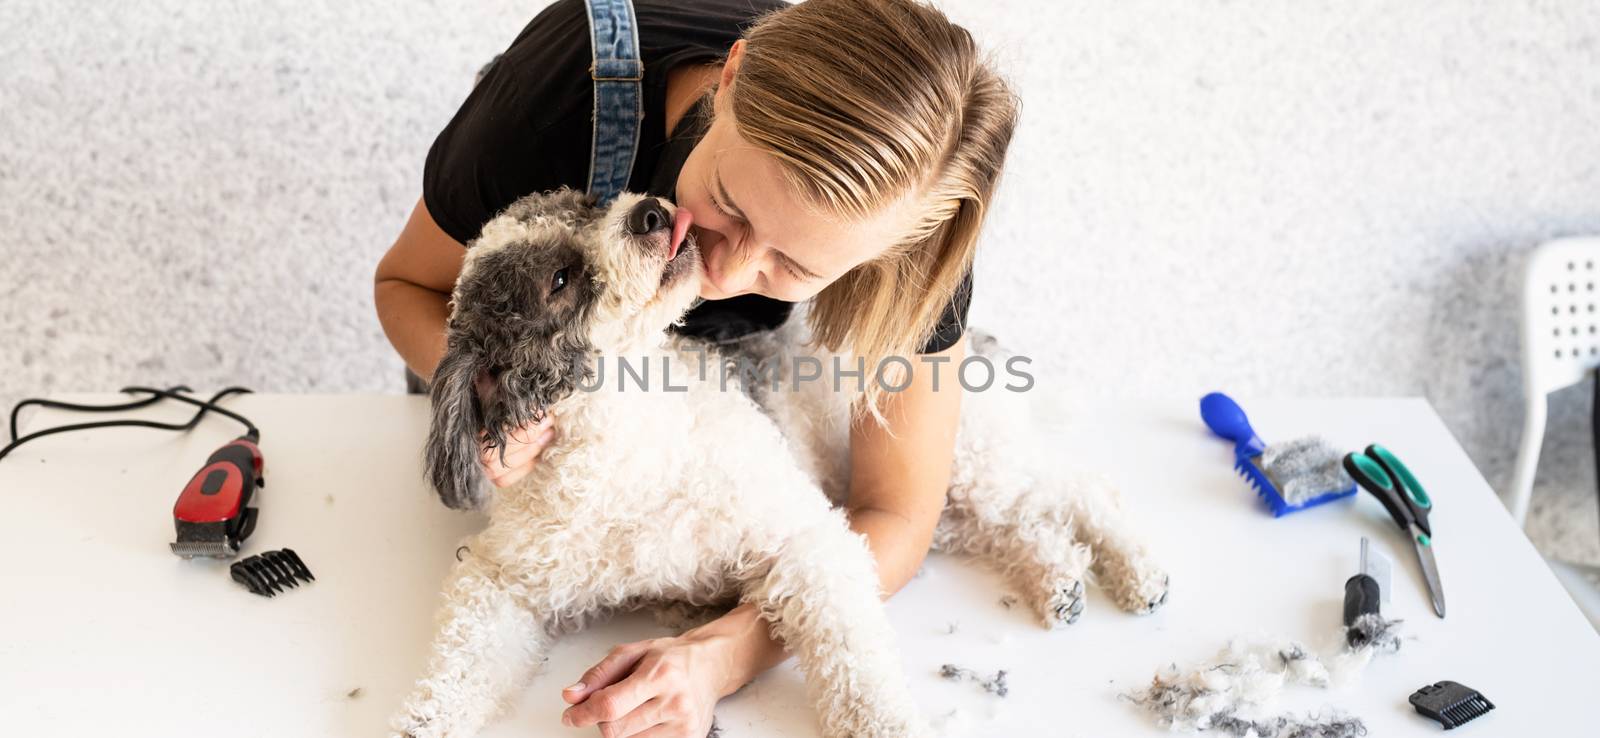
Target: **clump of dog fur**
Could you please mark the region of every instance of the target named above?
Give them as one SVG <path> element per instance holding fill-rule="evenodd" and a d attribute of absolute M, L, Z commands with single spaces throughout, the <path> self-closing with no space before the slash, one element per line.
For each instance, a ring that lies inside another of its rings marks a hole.
<path fill-rule="evenodd" d="M 1009 692 L 1006 670 L 998 670 L 993 677 L 986 677 L 976 671 L 951 664 L 943 664 L 940 670 L 940 674 L 943 678 L 955 681 L 968 681 L 976 684 L 983 690 L 998 697 L 1006 697 Z"/>
<path fill-rule="evenodd" d="M 1214 732 L 1241 738 L 1352 738 L 1368 734 L 1362 719 L 1335 711 L 1319 715 L 1299 716 L 1288 714 L 1257 718 L 1245 716 L 1271 707 L 1286 686 L 1297 685 L 1324 688 L 1352 683 L 1377 653 L 1393 653 L 1401 647 L 1397 621 L 1372 614 L 1363 616 L 1341 634 L 1341 642 L 1347 644 L 1326 660 L 1297 642 L 1283 639 L 1233 639 L 1212 662 L 1181 671 L 1174 664 L 1157 672 L 1148 688 L 1124 696 L 1155 716 L 1159 725 L 1180 732 Z"/>

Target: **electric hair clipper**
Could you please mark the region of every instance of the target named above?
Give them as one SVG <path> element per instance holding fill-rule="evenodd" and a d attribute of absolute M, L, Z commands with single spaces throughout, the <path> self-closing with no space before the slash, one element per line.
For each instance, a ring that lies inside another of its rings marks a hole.
<path fill-rule="evenodd" d="M 208 459 L 205 466 L 191 478 L 175 503 L 173 511 L 177 539 L 170 546 L 174 553 L 186 559 L 198 556 L 227 559 L 237 554 L 243 541 L 252 533 L 256 523 L 257 509 L 249 506 L 255 489 L 264 486 L 263 458 L 257 443 L 258 435 L 252 432 L 238 438 L 214 452 Z"/>

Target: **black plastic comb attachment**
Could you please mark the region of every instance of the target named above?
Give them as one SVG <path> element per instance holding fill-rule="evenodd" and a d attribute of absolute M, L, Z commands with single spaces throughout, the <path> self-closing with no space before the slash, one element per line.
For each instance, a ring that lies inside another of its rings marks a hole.
<path fill-rule="evenodd" d="M 1418 689 L 1410 697 L 1410 702 L 1420 714 L 1439 722 L 1448 730 L 1474 719 L 1494 709 L 1494 705 L 1485 697 L 1475 690 L 1453 681 L 1443 681 Z"/>
<path fill-rule="evenodd" d="M 230 568 L 232 578 L 256 594 L 271 597 L 289 587 L 297 587 L 300 582 L 316 581 L 303 560 L 291 549 L 285 548 L 277 551 L 267 551 L 235 562 Z"/>

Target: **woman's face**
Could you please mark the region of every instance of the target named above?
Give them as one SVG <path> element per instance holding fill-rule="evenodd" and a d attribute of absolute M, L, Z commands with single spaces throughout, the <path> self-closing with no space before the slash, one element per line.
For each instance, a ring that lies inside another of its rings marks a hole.
<path fill-rule="evenodd" d="M 871 217 L 856 222 L 812 212 L 782 177 L 776 158 L 746 142 L 738 133 L 729 98 L 744 42 L 740 40 L 731 51 L 716 94 L 714 122 L 686 160 L 676 185 L 677 205 L 692 213 L 691 229 L 702 254 L 701 298 L 716 300 L 752 293 L 791 302 L 807 299 L 855 267 L 880 254 L 910 227 L 912 210 L 901 200 Z"/>

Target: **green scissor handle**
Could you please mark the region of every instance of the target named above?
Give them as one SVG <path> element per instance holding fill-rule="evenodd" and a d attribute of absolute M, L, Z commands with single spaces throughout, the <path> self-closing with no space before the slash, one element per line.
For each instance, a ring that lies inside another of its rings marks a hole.
<path fill-rule="evenodd" d="M 1365 489 L 1374 495 L 1384 506 L 1396 523 L 1403 529 L 1409 529 L 1413 518 L 1395 483 L 1380 463 L 1374 458 L 1362 452 L 1354 452 L 1346 455 L 1342 461 L 1347 472 Z"/>
<path fill-rule="evenodd" d="M 1421 510 L 1425 511 L 1432 507 L 1431 500 L 1420 483 L 1405 464 L 1396 456 L 1382 445 L 1372 444 L 1366 450 L 1366 454 L 1377 459 L 1398 478 L 1403 486 L 1408 497 L 1413 505 Z"/>
<path fill-rule="evenodd" d="M 1374 492 L 1385 491 L 1393 491 L 1395 487 L 1393 482 L 1387 473 L 1377 461 L 1363 453 L 1349 453 L 1345 459 L 1347 467 L 1354 465 L 1355 469 L 1348 471 L 1360 482 L 1365 482 L 1364 486 L 1375 487 Z"/>
<path fill-rule="evenodd" d="M 1396 523 L 1403 529 L 1409 529 L 1413 523 L 1427 536 L 1431 537 L 1431 528 L 1428 521 L 1431 501 L 1413 474 L 1394 454 L 1381 446 L 1372 444 L 1363 452 L 1350 453 L 1345 457 L 1343 466 L 1358 483 L 1380 500 Z"/>

